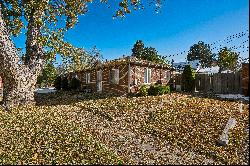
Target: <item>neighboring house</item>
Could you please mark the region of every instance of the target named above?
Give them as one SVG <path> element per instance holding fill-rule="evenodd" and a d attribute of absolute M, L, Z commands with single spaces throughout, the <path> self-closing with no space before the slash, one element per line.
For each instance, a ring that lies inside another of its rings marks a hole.
<path fill-rule="evenodd" d="M 184 69 L 185 66 L 187 65 L 191 65 L 192 69 L 197 73 L 206 73 L 208 74 L 219 73 L 219 66 L 215 63 L 212 64 L 212 67 L 204 68 L 200 67 L 202 66 L 200 65 L 198 60 L 193 60 L 195 61 L 191 61 L 175 63 L 174 62 L 173 67 L 179 72 L 177 73 L 182 73 Z M 224 70 L 220 73 L 231 73 L 234 71 L 228 70 Z"/>
<path fill-rule="evenodd" d="M 146 84 L 150 84 L 158 82 L 165 84 L 169 83 L 170 77 L 170 66 L 168 65 L 159 64 L 148 61 L 138 59 L 134 57 L 129 56 L 115 60 L 103 62 L 104 63 L 99 63 L 94 67 L 81 71 L 74 73 L 70 73 L 68 77 L 77 77 L 81 82 L 81 89 L 91 89 L 96 92 L 110 92 L 118 94 L 130 93 L 134 93 L 138 91 L 141 85 Z"/>
<path fill-rule="evenodd" d="M 197 71 L 200 67 L 199 60 L 193 60 L 195 61 L 191 61 L 183 62 L 173 63 L 173 67 L 180 73 L 182 73 L 186 65 L 191 65 L 192 69 L 195 71 Z"/>

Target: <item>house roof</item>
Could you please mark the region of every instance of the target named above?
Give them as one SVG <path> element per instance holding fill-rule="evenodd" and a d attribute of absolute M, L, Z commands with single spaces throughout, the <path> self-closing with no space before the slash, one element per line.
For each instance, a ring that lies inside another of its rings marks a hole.
<path fill-rule="evenodd" d="M 139 59 L 133 56 L 125 56 L 121 58 L 108 61 L 101 62 L 97 62 L 94 66 L 90 67 L 89 67 L 82 71 L 86 71 L 99 68 L 115 66 L 118 66 L 122 64 L 128 64 L 128 63 L 140 66 L 143 66 L 158 67 L 171 69 L 170 65 L 157 63 L 145 60 Z"/>
<path fill-rule="evenodd" d="M 184 70 L 184 67 L 187 65 L 191 65 L 191 67 L 195 70 L 197 70 L 198 69 L 200 65 L 199 64 L 199 60 L 193 60 L 195 61 L 191 61 L 183 62 L 173 63 L 173 67 L 175 67 L 175 68 L 180 70 Z"/>
<path fill-rule="evenodd" d="M 213 67 L 205 68 L 201 68 L 196 71 L 196 72 L 203 73 L 218 73 L 219 71 L 219 66 L 211 66 Z"/>

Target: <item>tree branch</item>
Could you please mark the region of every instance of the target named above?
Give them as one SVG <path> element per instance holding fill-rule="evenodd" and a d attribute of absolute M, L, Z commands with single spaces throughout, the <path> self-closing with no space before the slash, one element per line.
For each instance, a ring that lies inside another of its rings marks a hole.
<path fill-rule="evenodd" d="M 2 16 L 1 9 L 1 5 L 0 7 L 0 67 L 4 74 L 6 73 L 15 75 L 18 71 L 19 67 L 20 58 L 18 57 L 18 53 L 17 49 L 14 44 L 10 37 L 10 36 L 5 23 Z"/>

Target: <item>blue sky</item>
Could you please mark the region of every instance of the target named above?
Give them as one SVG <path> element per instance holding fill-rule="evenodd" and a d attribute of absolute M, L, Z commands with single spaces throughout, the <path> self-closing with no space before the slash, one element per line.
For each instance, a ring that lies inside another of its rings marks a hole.
<path fill-rule="evenodd" d="M 111 4 L 112 8 L 107 8 L 105 4 L 95 3 L 89 4 L 89 11 L 84 15 L 79 17 L 79 22 L 73 29 L 69 31 L 65 37 L 66 40 L 78 47 L 82 47 L 89 49 L 96 45 L 105 59 L 113 59 L 121 57 L 123 55 L 130 55 L 134 43 L 139 39 L 144 41 L 145 46 L 151 46 L 157 49 L 160 55 L 166 55 L 175 54 L 189 50 L 190 46 L 191 46 L 199 41 L 203 41 L 206 43 L 211 43 L 215 41 L 222 40 L 231 35 L 241 32 L 246 32 L 249 28 L 249 0 L 165 0 L 159 13 L 154 13 L 154 7 L 145 6 L 144 10 L 133 11 L 123 19 L 112 19 L 112 16 L 115 12 L 115 5 Z M 185 61 L 186 54 L 175 56 L 174 57 L 175 62 Z M 240 45 L 243 41 L 248 39 L 247 35 L 236 41 L 232 42 L 233 45 Z M 248 56 L 248 52 L 241 53 L 241 56 L 246 57 Z M 227 46 L 226 42 L 221 45 Z M 246 45 L 250 45 L 248 41 Z"/>

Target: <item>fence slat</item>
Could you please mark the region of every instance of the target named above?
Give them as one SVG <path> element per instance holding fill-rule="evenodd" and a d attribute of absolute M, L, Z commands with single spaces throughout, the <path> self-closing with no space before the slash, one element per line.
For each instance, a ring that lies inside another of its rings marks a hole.
<path fill-rule="evenodd" d="M 209 92 L 218 93 L 227 94 L 231 93 L 236 94 L 240 93 L 240 95 L 242 91 L 241 84 L 241 74 L 240 72 L 237 72 L 233 73 L 216 73 L 212 74 L 202 73 L 196 73 L 195 78 L 195 87 L 196 91 L 207 93 Z M 175 81 L 176 85 L 181 85 L 181 74 L 179 74 L 175 76 Z"/>

